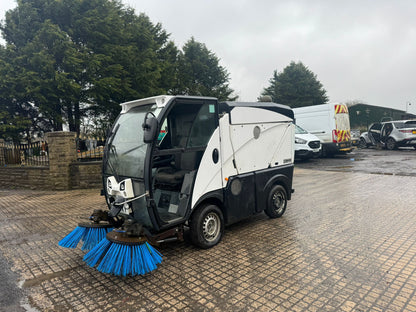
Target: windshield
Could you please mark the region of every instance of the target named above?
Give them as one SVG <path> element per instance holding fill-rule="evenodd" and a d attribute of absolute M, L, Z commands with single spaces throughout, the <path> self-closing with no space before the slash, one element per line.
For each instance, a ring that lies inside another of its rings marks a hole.
<path fill-rule="evenodd" d="M 146 112 L 152 112 L 157 116 L 160 110 L 156 105 L 146 105 L 132 108 L 127 112 L 120 115 L 115 124 L 111 135 L 108 141 L 106 160 L 104 167 L 104 173 L 109 175 L 138 178 L 143 179 L 144 171 L 144 163 L 147 145 L 143 141 L 143 131 L 142 126 Z"/>
<path fill-rule="evenodd" d="M 295 134 L 307 134 L 308 132 L 299 126 L 297 125 L 295 125 Z"/>

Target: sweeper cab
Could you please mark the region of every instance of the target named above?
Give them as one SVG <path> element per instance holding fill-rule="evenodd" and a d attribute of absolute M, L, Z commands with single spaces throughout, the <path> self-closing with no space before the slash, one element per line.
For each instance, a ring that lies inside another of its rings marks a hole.
<path fill-rule="evenodd" d="M 104 156 L 103 175 L 104 191 L 110 211 L 110 216 L 122 218 L 125 231 L 134 236 L 145 236 L 151 243 L 173 238 L 182 238 L 184 226 L 188 226 L 193 243 L 203 248 L 208 248 L 218 243 L 222 237 L 225 226 L 262 211 L 272 218 L 280 217 L 286 209 L 287 200 L 291 198 L 294 154 L 294 139 L 293 112 L 289 107 L 272 103 L 248 103 L 230 102 L 218 103 L 216 98 L 180 96 L 159 96 L 121 104 L 122 110 L 108 138 Z"/>
<path fill-rule="evenodd" d="M 109 211 L 94 211 L 90 221 L 91 227 L 114 228 L 83 258 L 91 267 L 102 261 L 98 269 L 104 272 L 124 275 L 122 268 L 126 269 L 127 274 L 143 274 L 153 269 L 161 260 L 157 251 L 151 248 L 159 243 L 183 238 L 184 231 L 188 228 L 192 242 L 202 248 L 212 247 L 220 241 L 226 226 L 263 211 L 271 218 L 277 218 L 282 216 L 291 197 L 294 165 L 294 136 L 293 111 L 287 106 L 266 102 L 245 103 L 239 102 L 219 102 L 215 97 L 167 96 L 163 95 L 129 102 L 121 104 L 122 110 L 107 138 L 103 161 L 103 190 Z M 151 265 L 138 273 L 138 269 L 129 268 L 138 262 L 137 258 L 144 258 L 143 253 L 153 258 L 136 267 Z M 111 258 L 117 253 L 123 255 L 122 259 Z M 119 246 L 130 246 L 125 252 Z M 141 250 L 133 250 L 139 245 Z M 70 243 L 76 240 L 67 238 Z M 81 235 L 79 229 L 76 234 Z M 104 248 L 109 256 L 105 255 Z"/>

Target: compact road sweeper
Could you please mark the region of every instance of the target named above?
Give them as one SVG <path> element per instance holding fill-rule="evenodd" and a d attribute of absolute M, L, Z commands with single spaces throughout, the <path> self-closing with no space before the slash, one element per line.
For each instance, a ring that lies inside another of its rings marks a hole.
<path fill-rule="evenodd" d="M 184 228 L 189 228 L 191 241 L 202 249 L 212 247 L 221 240 L 225 226 L 262 211 L 272 218 L 278 218 L 285 212 L 287 201 L 291 198 L 294 154 L 294 135 L 293 112 L 289 107 L 269 102 L 244 103 L 240 102 L 229 102 L 219 103 L 216 98 L 183 96 L 158 96 L 121 104 L 122 110 L 107 138 L 103 162 L 103 190 L 108 206 L 108 211 L 94 211 L 89 222 L 79 224 L 76 238 L 66 238 L 74 247 L 80 239 L 88 241 L 100 230 L 95 239 L 96 245 L 83 259 L 92 267 L 100 262 L 98 270 L 118 275 L 143 274 L 154 269 L 161 260 L 161 256 L 151 245 L 175 239 L 183 239 Z M 60 242 L 62 246 L 69 247 L 67 242 Z"/>

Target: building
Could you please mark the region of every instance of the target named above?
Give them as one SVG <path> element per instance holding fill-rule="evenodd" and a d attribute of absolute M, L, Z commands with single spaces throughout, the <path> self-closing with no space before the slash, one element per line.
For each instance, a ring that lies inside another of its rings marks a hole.
<path fill-rule="evenodd" d="M 350 117 L 350 125 L 351 129 L 359 129 L 362 131 L 366 131 L 371 124 L 375 122 L 379 122 L 385 120 L 395 120 L 416 119 L 416 115 L 408 113 L 404 111 L 391 108 L 384 107 L 359 103 L 347 103 Z"/>

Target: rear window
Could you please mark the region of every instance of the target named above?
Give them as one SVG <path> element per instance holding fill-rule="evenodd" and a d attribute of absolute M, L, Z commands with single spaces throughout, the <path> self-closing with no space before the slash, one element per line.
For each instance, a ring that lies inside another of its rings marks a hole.
<path fill-rule="evenodd" d="M 416 128 L 416 121 L 408 121 L 406 122 L 395 122 L 394 124 L 397 129 L 410 128 Z"/>

